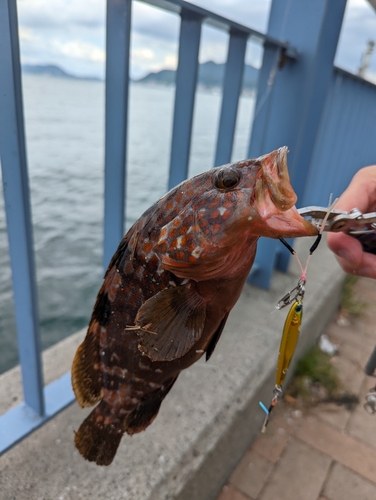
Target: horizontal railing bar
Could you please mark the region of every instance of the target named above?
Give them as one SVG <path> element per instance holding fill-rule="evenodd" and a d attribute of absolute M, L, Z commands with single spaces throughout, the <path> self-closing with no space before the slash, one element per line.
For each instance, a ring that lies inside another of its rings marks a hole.
<path fill-rule="evenodd" d="M 342 74 L 350 78 L 360 82 L 364 84 L 366 84 L 374 88 L 376 87 L 376 84 L 368 80 L 364 79 L 364 77 L 358 75 L 348 71 L 340 67 L 336 66 L 334 66 L 335 73 L 336 72 Z"/>
<path fill-rule="evenodd" d="M 70 371 L 58 379 L 44 387 L 45 413 L 42 417 L 33 411 L 29 406 L 24 403 L 18 405 L 0 417 L 0 455 L 15 445 L 28 435 L 47 422 L 74 401 L 75 397 L 72 389 Z"/>
<path fill-rule="evenodd" d="M 253 38 L 261 42 L 266 42 L 284 49 L 286 56 L 292 59 L 298 59 L 298 51 L 286 41 L 282 41 L 269 36 L 256 30 L 225 17 L 191 3 L 181 0 L 138 0 L 174 13 L 180 14 L 182 9 L 189 11 L 202 17 L 205 23 L 222 30 L 229 32 L 235 30 L 245 34 L 249 37 Z"/>

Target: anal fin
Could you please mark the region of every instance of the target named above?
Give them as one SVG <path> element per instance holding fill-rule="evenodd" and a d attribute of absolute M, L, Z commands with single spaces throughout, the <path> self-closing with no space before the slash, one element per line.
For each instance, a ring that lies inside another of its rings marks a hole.
<path fill-rule="evenodd" d="M 161 403 L 172 387 L 177 378 L 177 376 L 164 382 L 162 387 L 151 393 L 146 395 L 144 399 L 137 405 L 127 417 L 125 423 L 125 431 L 130 435 L 143 431 L 150 425 L 158 414 Z"/>

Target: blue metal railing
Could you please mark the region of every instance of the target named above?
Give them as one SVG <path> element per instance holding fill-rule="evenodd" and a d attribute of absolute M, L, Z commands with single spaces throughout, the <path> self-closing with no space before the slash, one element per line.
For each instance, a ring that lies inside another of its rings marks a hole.
<path fill-rule="evenodd" d="M 4 193 L 11 263 L 19 349 L 25 402 L 0 417 L 0 454 L 51 418 L 74 400 L 69 373 L 47 386 L 43 387 L 35 271 L 23 112 L 16 0 L 0 0 L 0 150 L 4 187 Z M 281 42 L 209 11 L 183 1 L 175 0 L 147 0 L 151 4 L 178 13 L 181 17 L 179 52 L 179 62 L 176 80 L 176 92 L 170 170 L 170 187 L 187 176 L 198 65 L 198 52 L 200 44 L 201 25 L 204 21 L 230 33 L 230 44 L 226 72 L 222 110 L 216 158 L 226 162 L 231 153 L 244 60 L 245 42 L 250 37 L 264 41 L 284 52 L 288 57 L 295 58 L 297 53 L 285 42 Z M 129 64 L 129 49 L 132 0 L 107 0 L 107 6 L 105 179 L 104 258 L 105 267 L 123 235 L 126 164 Z"/>
<path fill-rule="evenodd" d="M 340 195 L 348 185 L 355 171 L 367 165 L 376 163 L 376 143 L 373 138 L 376 128 L 376 85 L 336 67 L 332 75 L 330 87 L 326 100 L 323 115 L 317 137 L 306 187 L 302 201 L 304 205 L 320 204 L 325 206 L 332 192 L 334 198 Z"/>
<path fill-rule="evenodd" d="M 290 152 L 288 160 L 291 180 L 299 200 L 302 199 L 309 172 L 310 160 L 314 151 L 315 141 L 332 75 L 334 59 L 346 4 L 346 0 L 330 1 L 292 0 L 286 1 L 273 1 L 270 14 L 268 32 L 282 39 L 287 38 L 299 51 L 299 63 L 281 60 L 278 48 L 269 44 L 265 47 L 263 63 L 259 79 L 258 98 L 256 104 L 256 114 L 248 153 L 248 157 L 256 157 L 265 152 L 274 150 L 283 144 L 288 145 Z M 256 260 L 258 267 L 257 272 L 251 274 L 251 283 L 265 288 L 269 287 L 274 267 L 286 272 L 291 254 L 275 240 L 260 240 Z M 280 60 L 285 66 L 281 71 L 277 71 Z M 268 100 L 263 102 L 266 92 Z"/>

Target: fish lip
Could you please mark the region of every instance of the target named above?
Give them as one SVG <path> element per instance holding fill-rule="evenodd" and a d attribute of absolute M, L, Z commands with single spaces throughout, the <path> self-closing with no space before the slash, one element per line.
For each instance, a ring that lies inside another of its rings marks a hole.
<path fill-rule="evenodd" d="M 260 158 L 262 169 L 261 174 L 267 185 L 270 197 L 276 207 L 282 211 L 285 211 L 294 206 L 297 200 L 297 197 L 291 185 L 288 169 L 287 156 L 288 150 L 287 146 L 284 146 Z"/>
<path fill-rule="evenodd" d="M 295 206 L 294 206 L 282 212 L 277 212 L 268 217 L 267 222 L 268 227 L 277 233 L 279 233 L 278 236 L 286 238 L 293 237 L 317 236 L 319 232 L 316 226 L 315 226 L 301 216 Z"/>
<path fill-rule="evenodd" d="M 255 186 L 255 191 L 256 195 L 253 203 L 253 207 L 259 215 L 266 225 L 265 230 L 265 235 L 271 237 L 290 237 L 313 236 L 318 234 L 317 228 L 299 214 L 295 206 L 297 197 L 291 185 L 288 170 L 287 156 L 288 148 L 284 146 L 276 150 L 259 158 L 261 167 L 258 173 Z"/>

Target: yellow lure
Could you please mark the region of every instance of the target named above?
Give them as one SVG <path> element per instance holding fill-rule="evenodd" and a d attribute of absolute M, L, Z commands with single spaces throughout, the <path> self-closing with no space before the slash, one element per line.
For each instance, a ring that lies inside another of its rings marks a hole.
<path fill-rule="evenodd" d="M 298 340 L 303 313 L 303 307 L 302 300 L 298 298 L 292 305 L 286 319 L 283 330 L 283 333 L 280 345 L 276 377 L 276 386 L 281 386 L 283 383 L 298 341 Z"/>

